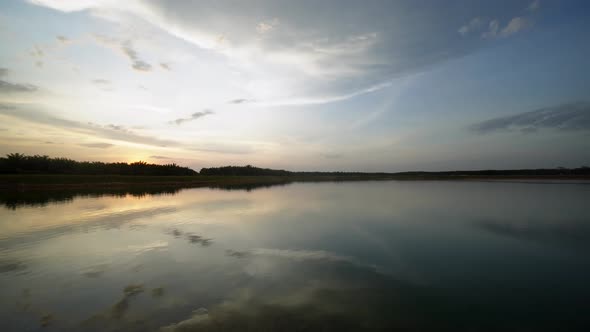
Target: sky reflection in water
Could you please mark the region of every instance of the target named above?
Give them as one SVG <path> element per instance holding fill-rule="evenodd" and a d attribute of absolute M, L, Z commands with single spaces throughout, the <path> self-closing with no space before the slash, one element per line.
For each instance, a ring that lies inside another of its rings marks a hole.
<path fill-rule="evenodd" d="M 565 327 L 582 330 L 589 322 L 582 314 L 590 297 L 590 208 L 590 185 L 581 184 L 426 182 L 305 183 L 246 191 L 228 191 L 217 189 L 190 189 L 145 195 L 131 194 L 77 196 L 55 193 L 55 199 L 0 196 L 4 206 L 0 210 L 0 329 L 4 331 L 28 330 L 141 331 L 218 331 L 385 330 L 395 327 L 405 330 L 551 330 Z"/>

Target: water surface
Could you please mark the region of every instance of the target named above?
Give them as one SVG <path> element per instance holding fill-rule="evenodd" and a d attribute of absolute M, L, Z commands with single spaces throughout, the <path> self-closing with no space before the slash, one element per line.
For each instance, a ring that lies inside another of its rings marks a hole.
<path fill-rule="evenodd" d="M 77 193 L 54 192 L 0 195 L 0 331 L 289 331 L 430 330 L 503 331 L 584 330 L 589 327 L 590 271 L 590 185 L 575 183 L 465 182 L 433 181 L 304 183 L 251 190 L 192 189 L 143 192 Z"/>

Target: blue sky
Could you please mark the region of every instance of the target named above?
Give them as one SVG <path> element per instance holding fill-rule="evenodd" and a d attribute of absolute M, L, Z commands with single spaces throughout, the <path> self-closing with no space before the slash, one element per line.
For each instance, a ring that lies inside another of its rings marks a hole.
<path fill-rule="evenodd" d="M 80 160 L 174 162 L 196 168 L 233 164 L 247 164 L 297 170 L 334 170 L 385 171 L 578 166 L 590 164 L 590 47 L 588 41 L 590 6 L 586 1 L 285 1 L 216 1 L 10 0 L 0 3 L 0 153 L 19 152 L 71 157 Z"/>

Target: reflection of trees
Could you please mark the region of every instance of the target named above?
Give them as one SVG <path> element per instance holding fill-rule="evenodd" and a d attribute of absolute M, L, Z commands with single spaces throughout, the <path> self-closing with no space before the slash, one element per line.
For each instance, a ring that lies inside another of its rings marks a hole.
<path fill-rule="evenodd" d="M 36 190 L 26 191 L 0 191 L 0 201 L 6 208 L 13 209 L 30 206 L 44 206 L 48 204 L 61 203 L 67 203 L 78 197 L 92 197 L 92 198 L 105 196 L 124 197 L 128 195 L 135 197 L 144 197 L 150 195 L 171 195 L 175 194 L 181 190 L 180 188 L 132 188 L 128 189 L 85 189 L 63 190 L 40 191 Z"/>
<path fill-rule="evenodd" d="M 123 189 L 119 188 L 101 189 L 81 188 L 43 191 L 41 190 L 27 190 L 23 191 L 7 190 L 0 190 L 0 204 L 3 204 L 6 208 L 13 209 L 30 206 L 43 206 L 56 203 L 68 203 L 79 197 L 85 197 L 96 198 L 105 196 L 120 197 L 124 197 L 128 195 L 139 198 L 141 197 L 157 195 L 174 195 L 182 190 L 193 186 L 180 186 L 160 186 L 138 187 L 134 186 Z M 249 191 L 261 188 L 267 188 L 275 186 L 288 184 L 289 182 L 282 181 L 276 183 L 254 184 L 222 185 L 213 185 L 204 187 L 230 191 L 239 190 Z"/>

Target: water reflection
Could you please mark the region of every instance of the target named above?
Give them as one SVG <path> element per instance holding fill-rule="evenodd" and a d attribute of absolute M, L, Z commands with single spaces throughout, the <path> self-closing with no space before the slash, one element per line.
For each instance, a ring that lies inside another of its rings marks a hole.
<path fill-rule="evenodd" d="M 0 204 L 10 209 L 16 209 L 22 207 L 33 207 L 38 206 L 42 207 L 51 204 L 72 202 L 75 198 L 79 197 L 98 198 L 104 196 L 109 196 L 120 197 L 131 196 L 140 198 L 149 195 L 172 195 L 178 193 L 182 188 L 152 188 L 140 188 L 122 189 L 118 188 L 112 189 L 94 189 L 86 188 L 67 190 L 57 190 L 43 191 L 39 190 L 17 191 L 0 191 Z"/>
<path fill-rule="evenodd" d="M 359 182 L 345 183 L 298 184 L 247 191 L 228 191 L 202 188 L 176 191 L 103 194 L 70 193 L 56 197 L 71 197 L 67 201 L 49 198 L 42 204 L 5 205 L 0 214 L 0 330 L 95 331 L 256 331 L 463 330 L 583 330 L 590 322 L 582 314 L 590 294 L 589 219 L 590 186 L 571 184 L 416 182 Z"/>
<path fill-rule="evenodd" d="M 590 222 L 587 220 L 569 220 L 565 219 L 558 223 L 552 224 L 533 222 L 535 221 L 516 225 L 507 223 L 500 221 L 496 222 L 490 221 L 482 222 L 481 227 L 496 234 L 511 237 L 543 243 L 574 248 L 578 248 L 582 250 L 590 250 Z"/>

